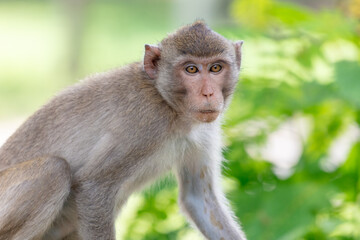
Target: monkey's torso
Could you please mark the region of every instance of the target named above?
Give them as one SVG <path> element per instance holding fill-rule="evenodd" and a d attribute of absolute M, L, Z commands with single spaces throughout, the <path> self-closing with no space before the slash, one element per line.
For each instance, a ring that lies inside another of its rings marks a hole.
<path fill-rule="evenodd" d="M 46 239 L 79 240 L 115 240 L 114 222 L 119 209 L 131 193 L 164 172 L 173 169 L 179 188 L 179 203 L 186 216 L 193 222 L 207 240 L 246 240 L 245 236 L 230 210 L 220 187 L 221 165 L 222 160 L 220 134 L 220 118 L 229 102 L 238 80 L 241 63 L 241 51 L 242 41 L 233 42 L 213 31 L 200 20 L 169 35 L 156 45 L 145 44 L 143 63 L 135 63 L 116 70 L 94 76 L 60 93 L 25 122 L 0 149 L 0 240 Z"/>
<path fill-rule="evenodd" d="M 105 188 L 110 188 L 117 205 L 121 206 L 133 191 L 141 188 L 145 183 L 169 170 L 174 166 L 181 163 L 187 155 L 200 154 L 199 149 L 212 151 L 212 141 L 219 141 L 213 136 L 219 132 L 219 123 L 205 123 L 192 126 L 184 121 L 179 120 L 177 114 L 163 99 L 150 80 L 143 76 L 141 64 L 137 63 L 120 69 L 94 76 L 62 92 L 28 119 L 9 139 L 0 150 L 0 170 L 17 163 L 46 156 L 56 156 L 64 159 L 70 164 L 72 175 L 72 190 L 61 214 L 48 234 L 50 240 L 55 228 L 66 229 L 75 225 L 77 211 L 76 208 L 77 194 L 83 186 L 95 183 Z M 173 131 L 175 125 L 181 124 L 183 132 Z M 121 77 L 125 73 L 131 76 Z"/>

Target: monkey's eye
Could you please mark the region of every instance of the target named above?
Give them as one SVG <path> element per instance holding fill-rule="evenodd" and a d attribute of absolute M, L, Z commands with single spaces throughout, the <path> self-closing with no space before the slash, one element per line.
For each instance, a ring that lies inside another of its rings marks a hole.
<path fill-rule="evenodd" d="M 192 74 L 198 72 L 198 68 L 196 66 L 192 65 L 189 66 L 184 69 L 187 71 L 187 72 Z"/>
<path fill-rule="evenodd" d="M 211 66 L 210 71 L 213 72 L 217 72 L 221 71 L 222 67 L 222 66 L 218 64 L 215 64 Z"/>

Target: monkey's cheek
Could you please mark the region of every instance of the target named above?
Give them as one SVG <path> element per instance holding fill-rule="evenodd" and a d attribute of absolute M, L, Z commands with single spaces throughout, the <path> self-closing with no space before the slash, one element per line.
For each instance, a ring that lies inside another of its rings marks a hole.
<path fill-rule="evenodd" d="M 201 122 L 209 123 L 214 121 L 215 120 L 216 120 L 219 115 L 219 112 L 214 112 L 204 113 L 198 112 L 194 114 L 195 119 Z"/>

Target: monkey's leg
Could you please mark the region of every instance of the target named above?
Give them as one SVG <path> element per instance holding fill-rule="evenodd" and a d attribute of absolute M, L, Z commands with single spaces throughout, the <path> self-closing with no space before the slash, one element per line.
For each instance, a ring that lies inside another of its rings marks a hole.
<path fill-rule="evenodd" d="M 92 240 L 115 240 L 115 228 L 114 224 L 115 216 L 115 197 L 116 191 L 114 191 L 112 184 L 105 181 L 85 181 L 80 183 L 77 189 L 76 202 L 78 214 L 79 232 L 81 239 Z"/>
<path fill-rule="evenodd" d="M 0 240 L 9 240 L 39 239 L 49 227 L 62 208 L 64 202 L 69 194 L 71 185 L 71 175 L 69 165 L 64 159 L 53 157 L 44 157 L 13 165 L 6 169 L 0 171 Z"/>
<path fill-rule="evenodd" d="M 228 205 L 224 196 L 217 184 L 219 181 L 218 176 L 220 176 L 220 160 L 212 159 L 214 157 L 204 154 L 199 154 L 201 159 L 188 159 L 180 166 L 178 166 L 177 176 L 179 181 L 180 193 L 179 201 L 181 206 L 187 215 L 192 219 L 195 224 L 207 239 L 215 240 L 244 240 L 247 239 L 234 219 L 231 210 L 226 206 Z"/>

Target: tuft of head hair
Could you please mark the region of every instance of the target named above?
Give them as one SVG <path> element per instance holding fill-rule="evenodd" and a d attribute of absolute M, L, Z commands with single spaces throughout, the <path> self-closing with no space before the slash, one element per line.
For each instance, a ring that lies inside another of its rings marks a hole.
<path fill-rule="evenodd" d="M 161 42 L 161 46 L 170 48 L 175 47 L 180 54 L 187 55 L 187 54 L 198 57 L 209 57 L 217 55 L 223 53 L 226 49 L 228 40 L 223 37 L 219 34 L 210 29 L 203 21 L 195 21 L 194 23 L 183 27 L 177 30 L 174 34 L 170 35 Z"/>

